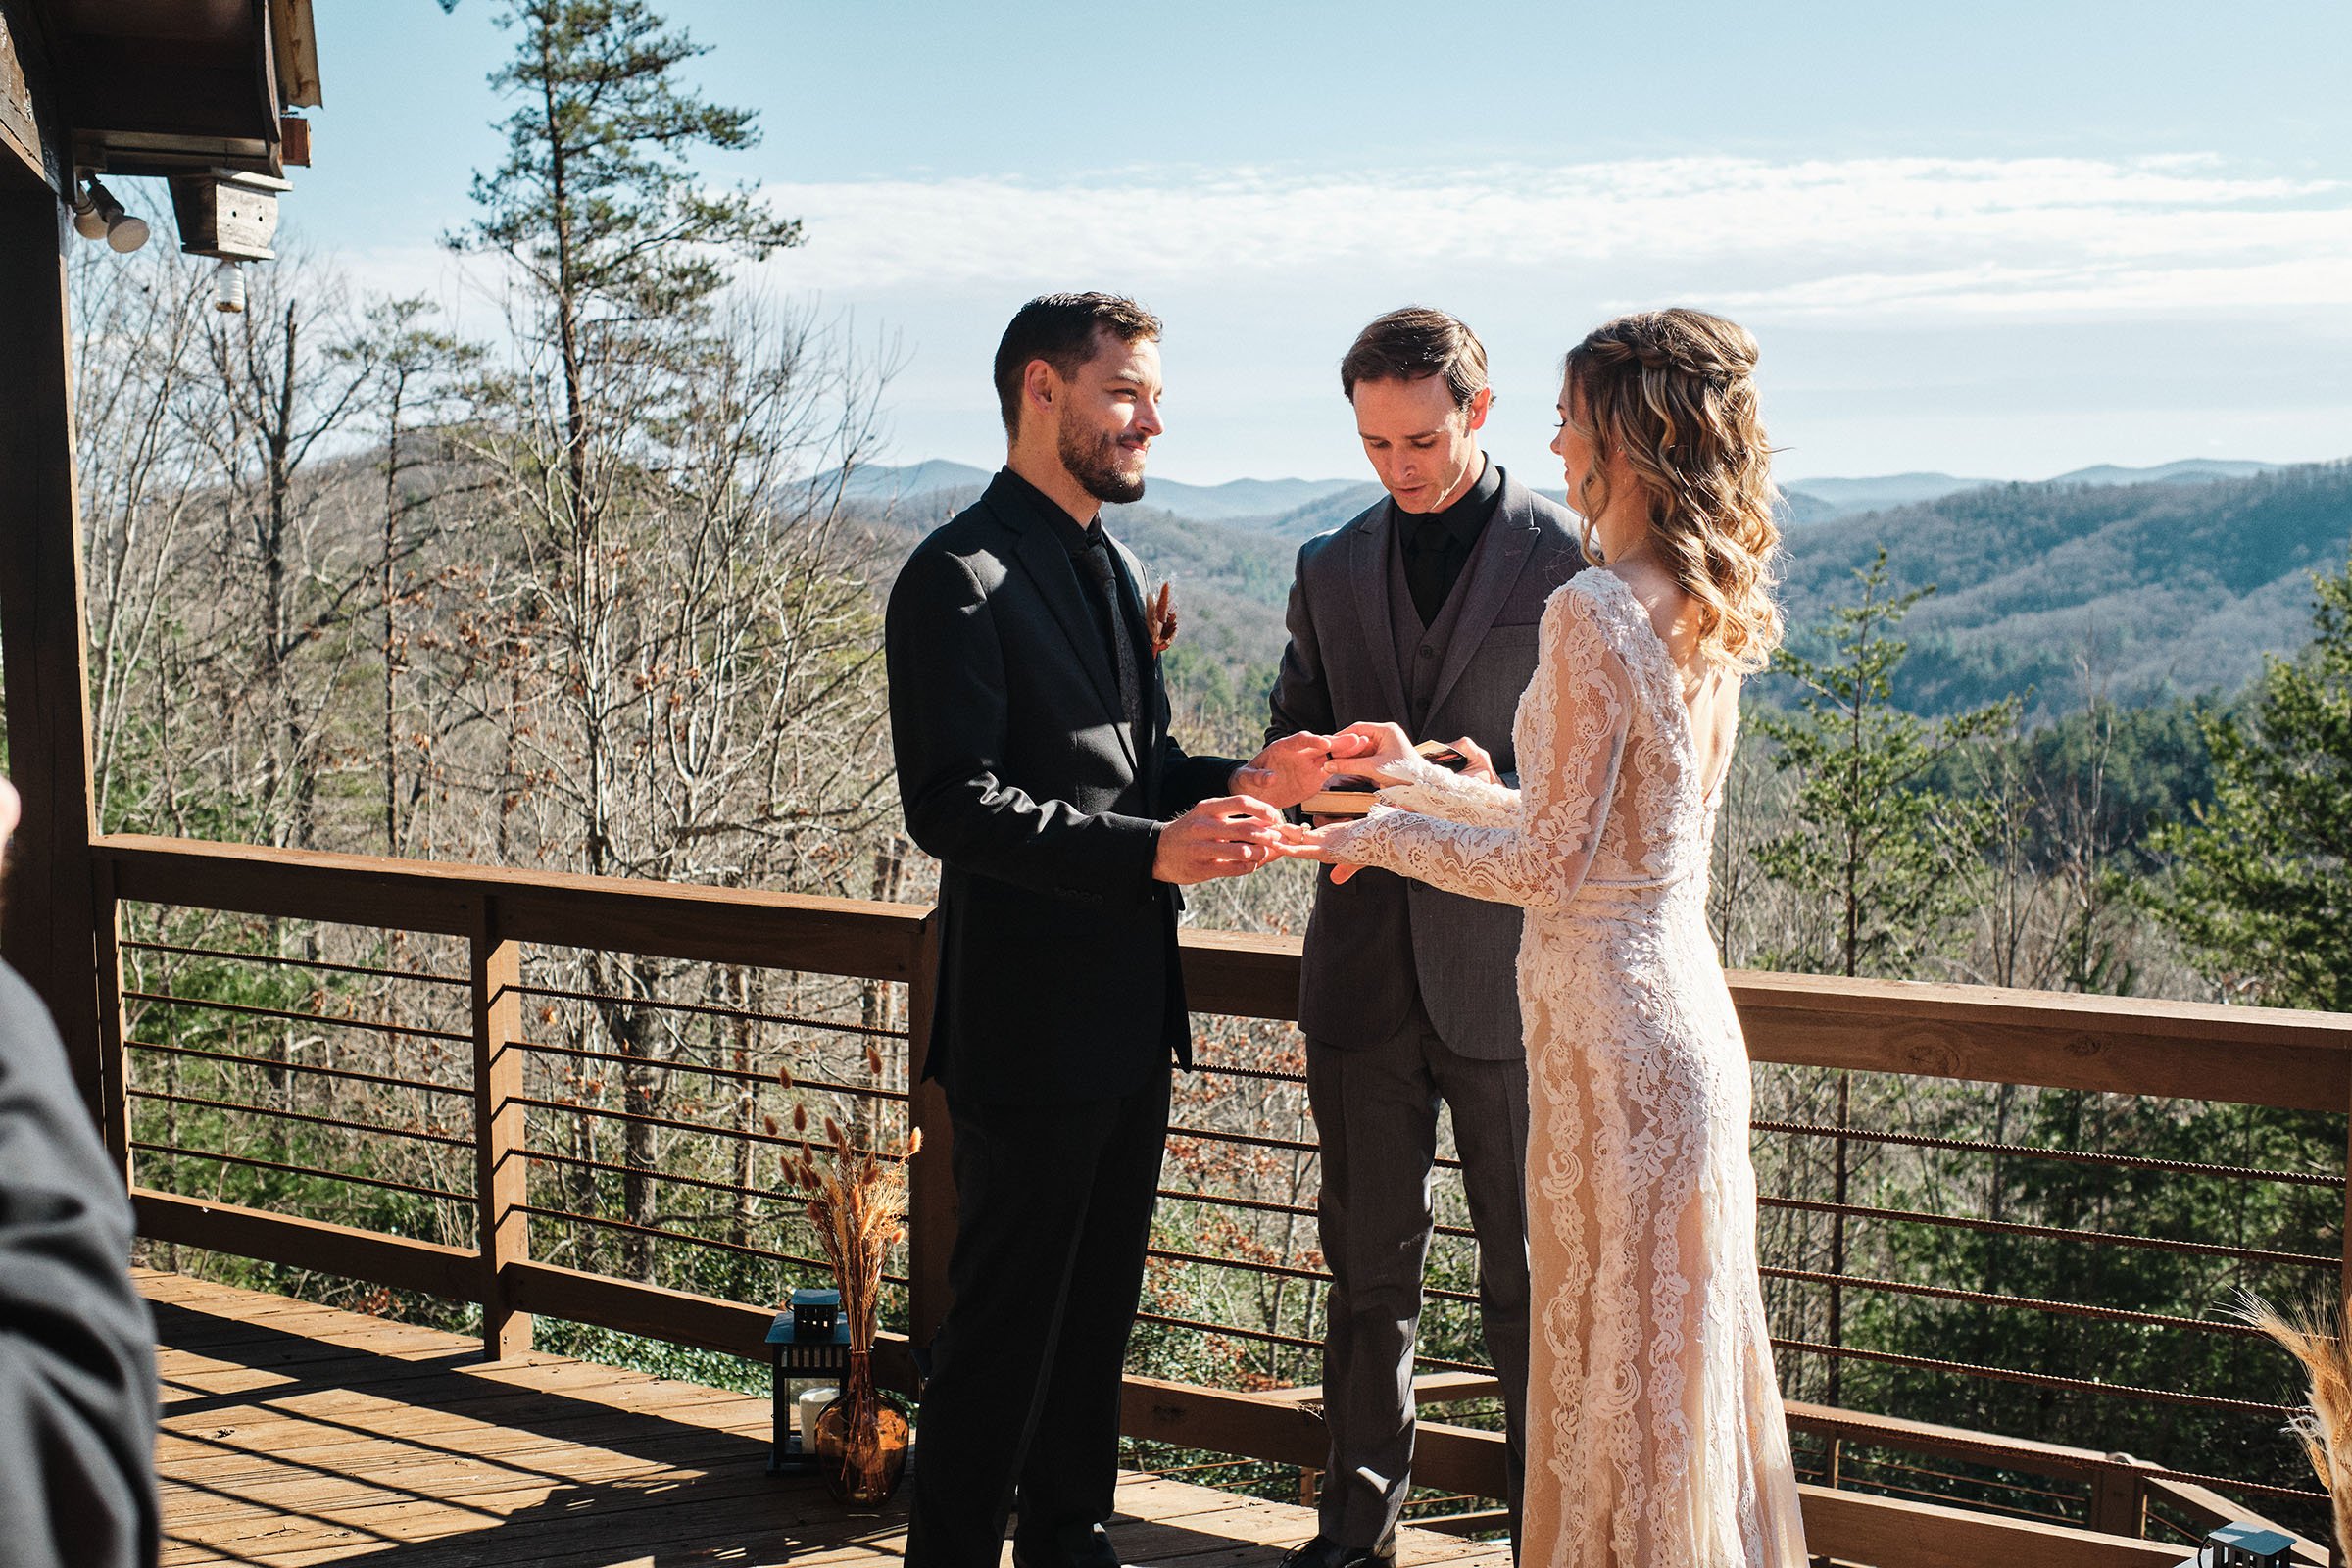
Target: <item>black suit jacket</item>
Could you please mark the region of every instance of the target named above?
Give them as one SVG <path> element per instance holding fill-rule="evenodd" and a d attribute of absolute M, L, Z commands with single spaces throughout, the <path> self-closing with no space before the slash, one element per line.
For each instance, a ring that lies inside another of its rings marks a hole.
<path fill-rule="evenodd" d="M 154 1469 L 157 1397 L 152 1318 L 126 1275 L 134 1223 L 126 1197 L 70 1078 L 64 1050 L 42 1003 L 14 971 L 0 964 L 0 1568 L 131 1568 L 157 1560 L 159 1527 Z"/>
<path fill-rule="evenodd" d="M 1159 822 L 1228 789 L 1233 760 L 1189 757 L 1167 733 L 1170 715 L 1155 658 L 1138 648 L 1148 681 L 1146 745 L 1122 719 L 1117 676 L 1065 546 L 1029 489 L 1002 473 L 975 504 L 924 539 L 902 569 L 889 598 L 885 632 L 892 728 L 901 797 L 910 836 L 942 863 L 943 956 L 927 1069 L 959 1098 L 996 1102 L 1054 1102 L 1130 1095 L 1190 1054 L 1190 1031 L 1176 951 L 1177 890 L 1152 877 Z M 1132 620 L 1142 623 L 1137 562 L 1116 542 Z"/>

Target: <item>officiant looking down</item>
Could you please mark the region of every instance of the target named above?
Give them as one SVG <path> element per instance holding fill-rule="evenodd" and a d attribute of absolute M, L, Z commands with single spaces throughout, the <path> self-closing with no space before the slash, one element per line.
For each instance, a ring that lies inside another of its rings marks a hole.
<path fill-rule="evenodd" d="M 1287 1568 L 1352 1568 L 1387 1562 L 1410 1482 L 1415 1421 L 1411 1377 L 1429 1246 L 1441 1102 L 1449 1108 L 1476 1241 L 1482 1328 L 1505 1403 L 1514 1541 L 1523 1471 L 1529 1291 L 1523 1178 L 1530 1100 L 1514 973 L 1521 911 L 1372 869 L 1341 879 L 1324 871 L 1304 942 L 1298 1018 L 1306 1039 L 1307 1090 L 1321 1149 L 1320 1242 L 1332 1273 L 1322 1385 L 1330 1453 L 1315 1538 L 1291 1552 Z M 1270 701 L 1268 736 L 1388 720 L 1418 741 L 1442 741 L 1480 774 L 1516 784 L 1512 714 L 1536 668 L 1538 628 L 1548 596 L 1584 564 L 1573 514 L 1514 479 L 1482 451 L 1480 436 L 1493 399 L 1484 348 L 1466 323 L 1441 311 L 1411 306 L 1368 323 L 1343 358 L 1340 378 L 1365 452 L 1387 494 L 1349 522 L 1301 546 L 1287 613 L 1289 640 Z"/>
<path fill-rule="evenodd" d="M 951 1304 L 931 1348 L 906 1556 L 910 1568 L 995 1568 L 1012 1506 L 1019 1568 L 1115 1568 L 1110 1541 L 1122 1362 L 1137 1304 L 1167 1120 L 1172 1063 L 1189 1062 L 1190 1032 L 1176 945 L 1181 885 L 1250 872 L 1267 863 L 1281 809 L 1301 802 L 1324 782 L 1333 742 L 1323 733 L 1286 736 L 1249 762 L 1189 755 L 1174 738 L 1138 561 L 1102 526 L 1100 506 L 1140 499 L 1150 445 L 1162 433 L 1161 322 L 1132 300 L 1097 293 L 1044 296 L 1021 307 L 1004 333 L 994 366 L 1008 461 L 976 503 L 924 539 L 903 568 L 888 599 L 886 652 L 897 772 L 909 835 L 941 863 L 942 957 L 926 1072 L 943 1082 L 950 1112 L 958 1225 L 950 1264 Z"/>

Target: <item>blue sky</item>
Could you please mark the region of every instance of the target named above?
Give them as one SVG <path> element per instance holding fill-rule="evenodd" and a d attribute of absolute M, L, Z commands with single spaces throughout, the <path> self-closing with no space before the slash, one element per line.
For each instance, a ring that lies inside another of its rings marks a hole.
<path fill-rule="evenodd" d="M 710 166 L 714 178 L 755 180 L 808 225 L 809 245 L 769 262 L 752 285 L 842 316 L 859 336 L 895 335 L 906 363 L 890 393 L 894 459 L 1000 457 L 986 365 L 1004 317 L 1044 288 L 1104 286 L 1136 292 L 1168 318 L 1169 424 L 1153 471 L 1188 480 L 1362 472 L 1333 367 L 1363 318 L 1410 299 L 1456 309 L 1490 345 L 1499 397 L 1490 446 L 1521 472 L 1542 476 L 1559 354 L 1613 312 L 1674 302 L 1721 308 L 1763 340 L 1765 407 L 1789 478 L 1928 468 L 2010 478 L 2199 455 L 2292 460 L 2352 456 L 2352 7 L 2341 0 L 2211 4 L 1858 5 L 1189 4 L 1156 8 L 668 0 L 662 10 L 712 50 L 691 72 L 710 97 L 760 110 L 763 144 Z M 317 113 L 317 168 L 297 173 L 286 225 L 368 287 L 435 294 L 467 328 L 490 331 L 494 313 L 433 242 L 466 217 L 469 172 L 498 159 L 489 74 L 512 45 L 491 0 L 316 0 L 326 106 Z"/>

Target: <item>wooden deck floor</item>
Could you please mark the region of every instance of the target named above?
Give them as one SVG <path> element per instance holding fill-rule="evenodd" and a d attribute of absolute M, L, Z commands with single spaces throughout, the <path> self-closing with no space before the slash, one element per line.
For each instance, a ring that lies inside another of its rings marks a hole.
<path fill-rule="evenodd" d="M 831 1503 L 813 1480 L 767 1475 L 767 1400 L 546 1354 L 491 1363 L 465 1338 L 164 1273 L 142 1272 L 139 1285 L 157 1311 L 164 1407 L 158 1465 L 163 1475 L 167 1568 L 224 1563 L 293 1566 L 352 1561 L 375 1568 L 666 1568 L 689 1564 L 863 1564 L 897 1561 L 904 1544 L 904 1497 L 880 1515 L 855 1516 Z M 1147 1475 L 1123 1476 L 1113 1540 L 1128 1562 L 1205 1568 L 1271 1568 L 1284 1549 L 1313 1534 L 1311 1512 Z M 1507 1568 L 1507 1548 L 1408 1530 L 1400 1541 L 1400 1560 L 1461 1568 Z"/>

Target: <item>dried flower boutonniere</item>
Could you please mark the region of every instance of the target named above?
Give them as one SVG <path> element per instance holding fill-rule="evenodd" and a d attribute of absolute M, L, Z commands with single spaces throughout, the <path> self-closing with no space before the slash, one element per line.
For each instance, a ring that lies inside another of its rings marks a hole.
<path fill-rule="evenodd" d="M 1174 641 L 1179 623 L 1172 597 L 1172 581 L 1163 581 L 1156 593 L 1147 604 L 1147 624 L 1152 653 L 1155 658 L 1165 653 Z"/>

